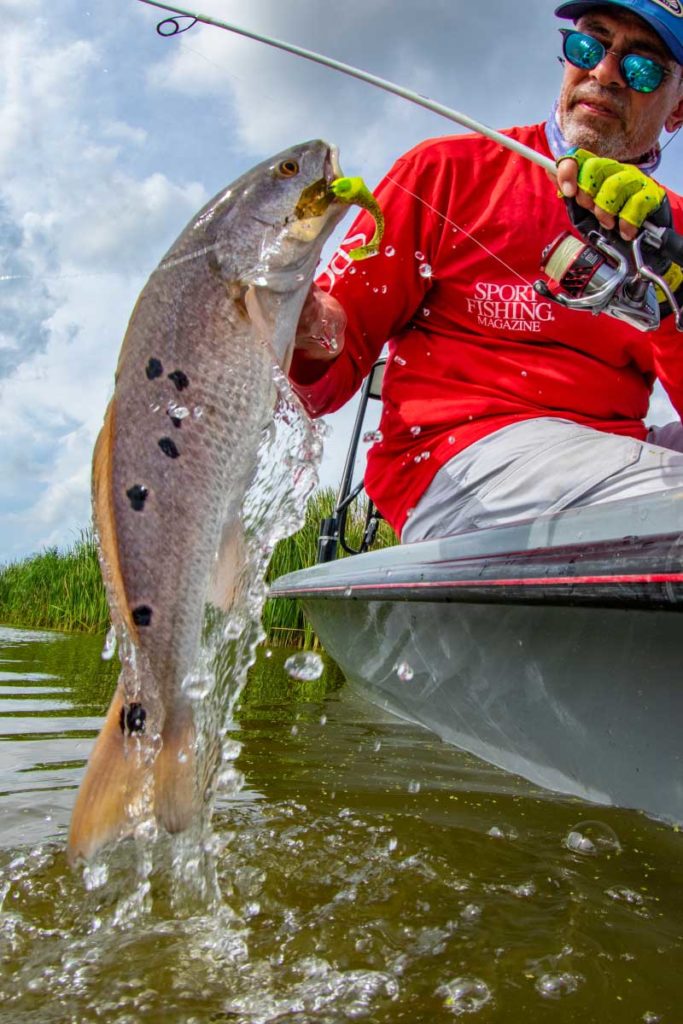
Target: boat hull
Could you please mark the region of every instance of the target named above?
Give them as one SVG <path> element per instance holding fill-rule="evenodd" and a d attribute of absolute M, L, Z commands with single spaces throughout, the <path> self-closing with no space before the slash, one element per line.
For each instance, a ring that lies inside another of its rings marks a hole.
<path fill-rule="evenodd" d="M 547 788 L 598 802 L 636 808 L 663 819 L 683 824 L 683 687 L 679 673 L 683 640 L 683 488 L 669 492 L 548 515 L 536 519 L 432 541 L 400 546 L 321 564 L 274 581 L 271 594 L 299 598 L 323 644 L 353 683 L 386 709 L 429 727 L 446 741 Z"/>
<path fill-rule="evenodd" d="M 680 680 L 681 622 L 677 614 L 630 609 L 482 603 L 339 600 L 307 598 L 302 602 L 322 642 L 348 678 L 379 706 L 430 728 L 444 740 L 546 788 L 600 803 L 636 808 L 668 821 L 683 822 L 683 751 L 680 726 L 683 719 L 683 687 Z"/>

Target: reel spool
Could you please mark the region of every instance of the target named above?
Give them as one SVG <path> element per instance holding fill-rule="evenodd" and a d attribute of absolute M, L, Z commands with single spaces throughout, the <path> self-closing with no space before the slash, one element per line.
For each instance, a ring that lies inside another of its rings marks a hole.
<path fill-rule="evenodd" d="M 568 232 L 563 232 L 542 251 L 541 268 L 555 286 L 552 290 L 545 281 L 537 280 L 533 286 L 538 294 L 567 308 L 588 311 L 595 315 L 603 312 L 642 331 L 655 330 L 660 324 L 660 313 L 654 285 L 662 285 L 666 291 L 667 285 L 644 264 L 638 237 L 631 244 L 620 241 L 610 242 L 598 232 L 590 232 L 587 240 L 578 238 Z M 679 314 L 674 299 L 672 309 Z"/>
<path fill-rule="evenodd" d="M 541 268 L 549 278 L 559 286 L 563 293 L 575 299 L 594 294 L 612 280 L 616 268 L 608 263 L 606 257 L 588 243 L 577 238 L 567 231 L 560 235 L 543 250 L 541 257 Z"/>

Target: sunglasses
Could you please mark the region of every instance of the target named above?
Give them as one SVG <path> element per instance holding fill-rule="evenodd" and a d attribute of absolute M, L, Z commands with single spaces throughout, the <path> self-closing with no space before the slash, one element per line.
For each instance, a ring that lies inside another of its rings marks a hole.
<path fill-rule="evenodd" d="M 622 56 L 608 49 L 597 39 L 587 34 L 572 29 L 560 29 L 563 39 L 563 51 L 565 59 L 573 66 L 586 70 L 592 70 L 600 64 L 608 53 L 620 56 L 619 65 L 622 77 L 629 87 L 640 93 L 650 93 L 656 90 L 670 71 L 652 59 L 639 54 L 626 54 Z"/>

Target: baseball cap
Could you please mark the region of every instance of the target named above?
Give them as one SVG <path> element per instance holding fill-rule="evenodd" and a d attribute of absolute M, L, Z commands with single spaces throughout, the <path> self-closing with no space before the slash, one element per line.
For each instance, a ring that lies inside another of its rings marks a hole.
<path fill-rule="evenodd" d="M 671 52 L 672 56 L 679 64 L 683 64 L 683 0 L 570 0 L 556 7 L 555 14 L 561 18 L 576 19 L 589 10 L 598 7 L 621 7 L 642 18 L 655 30 Z"/>

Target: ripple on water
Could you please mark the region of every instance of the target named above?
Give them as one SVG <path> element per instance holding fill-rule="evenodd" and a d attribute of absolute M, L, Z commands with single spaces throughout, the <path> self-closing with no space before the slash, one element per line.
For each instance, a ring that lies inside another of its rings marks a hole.
<path fill-rule="evenodd" d="M 7 753 L 1 809 L 6 823 L 28 811 L 41 842 L 25 843 L 18 825 L 8 832 L 0 852 L 0 1021 L 4 1024 L 89 1024 L 109 1020 L 122 1024 L 168 1021 L 172 1024 L 333 1024 L 356 1019 L 388 1024 L 474 1019 L 501 1024 L 550 1019 L 556 1024 L 594 1021 L 622 1024 L 626 1007 L 631 1019 L 649 1024 L 677 1019 L 679 998 L 675 963 L 681 962 L 683 902 L 677 876 L 682 835 L 631 813 L 554 798 L 457 752 L 421 730 L 377 712 L 343 689 L 325 696 L 319 680 L 304 682 L 287 677 L 278 653 L 267 661 L 279 675 L 285 698 L 270 689 L 245 707 L 225 749 L 226 790 L 220 797 L 213 832 L 123 844 L 83 875 L 65 867 L 63 838 L 73 794 L 90 741 L 67 736 L 74 719 L 59 719 L 49 707 L 40 711 L 36 723 L 65 746 L 58 771 L 53 768 L 46 749 L 55 739 L 12 739 L 9 717 L 0 753 Z M 54 661 L 41 667 L 32 655 L 29 669 L 59 675 Z M 102 665 L 98 640 L 86 673 Z M 25 789 L 24 779 L 35 779 L 40 792 Z M 565 842 L 571 833 L 581 836 L 576 846 Z M 84 680 L 77 692 L 91 700 Z M 238 771 L 247 780 L 238 793 Z M 84 706 L 74 700 L 75 718 Z"/>

